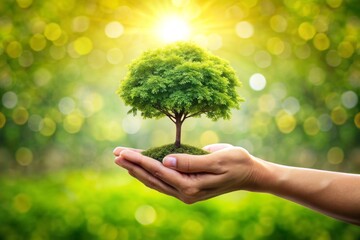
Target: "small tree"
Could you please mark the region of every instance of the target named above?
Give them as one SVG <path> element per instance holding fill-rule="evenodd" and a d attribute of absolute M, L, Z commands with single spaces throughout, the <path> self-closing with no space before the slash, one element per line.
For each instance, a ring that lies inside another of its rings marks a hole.
<path fill-rule="evenodd" d="M 141 56 L 130 64 L 128 74 L 121 82 L 118 93 L 125 103 L 132 107 L 129 112 L 135 115 L 139 110 L 143 118 L 160 118 L 166 116 L 176 125 L 176 137 L 175 146 L 180 148 L 181 138 L 181 128 L 184 121 L 191 117 L 197 117 L 204 114 L 212 120 L 216 120 L 220 118 L 229 119 L 231 114 L 230 108 L 239 108 L 239 102 L 242 100 L 236 91 L 236 87 L 241 85 L 229 63 L 192 43 L 184 42 L 177 42 L 159 49 L 144 52 Z"/>

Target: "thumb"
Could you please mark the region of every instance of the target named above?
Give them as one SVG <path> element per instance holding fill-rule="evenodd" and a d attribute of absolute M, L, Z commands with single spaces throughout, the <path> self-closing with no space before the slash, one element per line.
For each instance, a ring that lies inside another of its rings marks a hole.
<path fill-rule="evenodd" d="M 214 164 L 214 162 L 210 160 L 210 159 L 209 155 L 200 155 L 178 154 L 172 154 L 165 157 L 162 162 L 164 166 L 174 169 L 178 171 L 187 173 L 206 172 L 213 172 Z"/>

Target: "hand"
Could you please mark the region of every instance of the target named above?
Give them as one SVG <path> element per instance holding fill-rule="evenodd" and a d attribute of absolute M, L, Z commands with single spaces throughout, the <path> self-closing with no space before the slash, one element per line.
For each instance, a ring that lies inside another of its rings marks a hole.
<path fill-rule="evenodd" d="M 205 147 L 204 149 L 212 153 L 205 155 L 171 154 L 164 158 L 163 163 L 142 155 L 141 150 L 118 147 L 114 150 L 115 160 L 116 164 L 128 170 L 129 174 L 133 176 L 142 182 L 147 186 L 161 192 L 175 197 L 189 204 L 223 194 L 229 192 L 242 189 L 249 190 L 255 190 L 257 187 L 256 181 L 261 177 L 257 168 L 261 165 L 260 161 L 248 153 L 245 149 L 227 144 L 214 144 Z"/>

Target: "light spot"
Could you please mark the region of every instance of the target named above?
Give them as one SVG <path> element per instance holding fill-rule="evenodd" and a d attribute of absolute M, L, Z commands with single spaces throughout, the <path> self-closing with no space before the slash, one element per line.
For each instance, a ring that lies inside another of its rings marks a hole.
<path fill-rule="evenodd" d="M 308 79 L 313 85 L 318 86 L 319 86 L 324 83 L 326 76 L 325 72 L 322 68 L 318 67 L 312 67 L 309 72 Z"/>
<path fill-rule="evenodd" d="M 271 87 L 271 92 L 275 99 L 280 101 L 280 100 L 284 99 L 287 95 L 287 87 L 281 82 L 275 82 L 270 85 Z"/>
<path fill-rule="evenodd" d="M 40 131 L 40 133 L 44 136 L 51 136 L 55 133 L 56 129 L 56 124 L 51 118 L 45 117 L 42 121 L 42 125 L 43 125 Z"/>
<path fill-rule="evenodd" d="M 282 104 L 282 106 L 286 112 L 287 112 L 293 115 L 297 113 L 300 109 L 300 105 L 298 99 L 294 97 L 287 97 Z"/>
<path fill-rule="evenodd" d="M 114 21 L 109 23 L 108 23 L 105 28 L 105 33 L 107 37 L 112 38 L 116 38 L 120 37 L 123 33 L 124 32 L 124 28 L 122 24 L 120 22 Z"/>
<path fill-rule="evenodd" d="M 188 235 L 189 236 L 192 236 L 194 240 L 195 239 L 204 239 L 200 236 L 202 236 L 204 229 L 203 225 L 198 221 L 191 219 L 188 220 L 182 224 L 182 238 L 180 239 L 186 239 Z"/>
<path fill-rule="evenodd" d="M 23 147 L 21 147 L 16 151 L 15 156 L 17 163 L 22 166 L 26 166 L 30 165 L 33 160 L 33 154 L 31 150 L 27 148 Z"/>
<path fill-rule="evenodd" d="M 272 95 L 268 94 L 263 94 L 258 100 L 258 106 L 259 110 L 265 112 L 269 112 L 273 111 L 276 105 L 276 101 L 274 97 Z"/>
<path fill-rule="evenodd" d="M 125 133 L 131 134 L 135 134 L 140 130 L 141 126 L 141 119 L 137 117 L 131 116 L 127 116 L 123 119 L 122 124 L 122 126 Z"/>
<path fill-rule="evenodd" d="M 327 107 L 329 107 L 327 108 L 331 110 L 333 109 L 341 104 L 341 100 L 339 94 L 336 92 L 332 92 L 328 94 L 327 94 L 325 98 L 325 102 Z"/>
<path fill-rule="evenodd" d="M 338 50 L 338 54 L 343 58 L 350 58 L 353 54 L 355 51 L 354 47 L 350 42 L 346 41 L 340 43 L 337 50 Z"/>
<path fill-rule="evenodd" d="M 356 93 L 352 91 L 345 91 L 341 96 L 341 100 L 343 105 L 348 109 L 354 108 L 357 105 L 358 101 L 358 97 Z"/>
<path fill-rule="evenodd" d="M 206 131 L 201 134 L 200 140 L 200 144 L 203 146 L 204 146 L 215 143 L 219 142 L 219 138 L 216 132 L 209 130 Z"/>
<path fill-rule="evenodd" d="M 26 8 L 30 7 L 33 1 L 34 0 L 16 0 L 16 1 L 20 8 Z"/>
<path fill-rule="evenodd" d="M 113 48 L 109 50 L 108 50 L 107 54 L 107 58 L 108 62 L 115 65 L 121 63 L 124 57 L 123 52 L 122 53 L 121 49 L 117 48 Z"/>
<path fill-rule="evenodd" d="M 334 50 L 331 50 L 327 52 L 326 57 L 326 61 L 328 65 L 332 67 L 336 67 L 340 65 L 342 61 L 342 59 L 339 55 L 338 52 Z"/>
<path fill-rule="evenodd" d="M 342 0 L 326 0 L 327 4 L 331 7 L 333 8 L 337 8 L 341 6 L 342 2 Z"/>
<path fill-rule="evenodd" d="M 75 111 L 70 114 L 66 116 L 63 122 L 63 126 L 65 130 L 69 133 L 74 134 L 80 131 L 84 122 L 84 118 L 82 114 L 78 111 Z"/>
<path fill-rule="evenodd" d="M 308 44 L 302 44 L 304 45 L 297 46 L 294 51 L 297 58 L 298 56 L 298 58 L 303 60 L 309 58 L 311 54 L 311 49 Z"/>
<path fill-rule="evenodd" d="M 100 111 L 103 107 L 104 106 L 104 102 L 103 97 L 99 94 L 95 92 L 91 92 L 91 93 L 80 94 L 82 95 L 77 97 L 80 99 L 81 99 L 81 108 L 85 115 L 85 116 L 89 117 L 90 116 L 96 112 Z"/>
<path fill-rule="evenodd" d="M 320 50 L 318 51 L 323 51 L 328 49 L 330 46 L 330 41 L 328 37 L 325 33 L 317 33 L 313 40 L 313 43 L 316 49 Z"/>
<path fill-rule="evenodd" d="M 218 235 L 225 239 L 235 239 L 238 227 L 236 220 L 224 220 L 220 222 L 216 229 L 217 232 L 219 232 Z"/>
<path fill-rule="evenodd" d="M 342 149 L 338 147 L 333 147 L 328 151 L 327 156 L 328 162 L 335 165 L 338 164 L 342 163 L 344 159 L 344 153 Z"/>
<path fill-rule="evenodd" d="M 9 43 L 6 47 L 6 53 L 7 53 L 9 57 L 13 58 L 17 58 L 22 54 L 23 48 L 22 50 L 22 45 L 17 41 L 13 41 Z"/>
<path fill-rule="evenodd" d="M 5 93 L 4 94 L 2 97 L 2 102 L 3 106 L 9 109 L 11 109 L 15 107 L 17 105 L 18 99 L 17 95 L 13 92 L 11 91 L 9 91 Z"/>
<path fill-rule="evenodd" d="M 268 51 L 274 55 L 279 55 L 283 53 L 285 48 L 284 42 L 279 38 L 275 37 L 273 38 L 268 39 L 267 43 L 267 47 Z"/>
<path fill-rule="evenodd" d="M 329 27 L 329 20 L 327 16 L 320 15 L 318 16 L 317 17 L 314 22 L 314 26 L 315 26 L 317 32 L 327 32 Z"/>
<path fill-rule="evenodd" d="M 320 127 L 319 129 L 319 124 L 318 120 L 314 117 L 308 117 L 304 122 L 303 126 L 305 131 L 307 135 L 313 136 L 319 133 Z"/>
<path fill-rule="evenodd" d="M 110 141 L 115 141 L 120 139 L 124 135 L 120 125 L 118 121 L 113 120 L 113 121 L 108 122 L 105 127 L 105 139 L 109 140 Z"/>
<path fill-rule="evenodd" d="M 28 121 L 28 126 L 32 131 L 36 132 L 40 131 L 40 130 L 42 127 L 42 120 L 41 116 L 37 115 L 31 115 Z"/>
<path fill-rule="evenodd" d="M 149 225 L 155 222 L 157 215 L 156 211 L 155 210 L 152 206 L 148 205 L 142 205 L 136 209 L 135 216 L 135 218 L 140 224 L 145 225 Z"/>
<path fill-rule="evenodd" d="M 82 55 L 86 55 L 90 53 L 92 51 L 93 47 L 93 42 L 87 37 L 80 37 L 75 40 L 73 45 L 74 49 L 75 50 L 77 54 Z"/>
<path fill-rule="evenodd" d="M 341 125 L 345 123 L 347 119 L 347 114 L 345 110 L 341 107 L 335 107 L 331 112 L 331 118 L 333 122 L 337 125 Z"/>
<path fill-rule="evenodd" d="M 281 112 L 280 110 L 276 116 L 276 123 L 278 128 L 281 132 L 286 134 L 290 133 L 295 129 L 296 125 L 296 120 L 294 116 L 282 110 Z"/>
<path fill-rule="evenodd" d="M 13 207 L 17 212 L 21 213 L 25 213 L 29 211 L 31 209 L 32 205 L 31 199 L 28 195 L 21 193 L 17 195 L 16 195 L 13 200 Z"/>
<path fill-rule="evenodd" d="M 325 132 L 329 131 L 332 127 L 333 126 L 331 118 L 328 114 L 322 114 L 318 119 L 319 125 L 320 123 L 319 127 L 321 131 Z"/>
<path fill-rule="evenodd" d="M 19 125 L 22 125 L 26 123 L 28 119 L 29 115 L 28 111 L 23 107 L 19 107 L 13 110 L 12 117 L 14 122 Z"/>
<path fill-rule="evenodd" d="M 59 102 L 58 107 L 61 113 L 62 113 L 66 115 L 70 114 L 75 108 L 75 102 L 72 98 L 68 97 L 63 97 Z"/>
<path fill-rule="evenodd" d="M 315 35 L 316 34 L 316 30 L 314 26 L 310 23 L 308 22 L 305 22 L 301 23 L 298 29 L 298 33 L 301 38 L 307 41 L 308 40 L 312 39 Z"/>
<path fill-rule="evenodd" d="M 75 32 L 85 32 L 89 27 L 89 18 L 85 16 L 77 16 L 79 17 L 75 17 L 72 22 L 72 30 Z"/>
<path fill-rule="evenodd" d="M 252 24 L 246 21 L 242 21 L 237 23 L 235 29 L 236 29 L 236 33 L 238 36 L 238 37 L 246 39 L 252 37 L 254 33 L 254 29 Z"/>
<path fill-rule="evenodd" d="M 255 73 L 250 77 L 249 82 L 251 88 L 256 91 L 260 91 L 264 89 L 266 85 L 266 81 L 265 77 L 261 74 L 259 73 Z"/>
<path fill-rule="evenodd" d="M 51 73 L 48 69 L 44 68 L 38 68 L 34 73 L 34 77 L 33 75 L 34 81 L 34 82 L 38 87 L 44 86 L 48 84 L 52 78 L 52 74 Z"/>
<path fill-rule="evenodd" d="M 257 51 L 254 56 L 254 60 L 257 66 L 261 68 L 266 68 L 270 66 L 272 62 L 272 58 L 270 54 L 266 51 Z"/>
<path fill-rule="evenodd" d="M 287 21 L 283 16 L 279 15 L 275 15 L 271 17 L 270 21 L 270 25 L 272 29 L 276 32 L 285 32 L 287 28 Z"/>
<path fill-rule="evenodd" d="M 45 27 L 44 32 L 44 34 L 47 39 L 51 41 L 54 41 L 61 37 L 62 31 L 59 25 L 55 23 L 50 23 Z"/>
<path fill-rule="evenodd" d="M 38 52 L 43 50 L 46 46 L 47 45 L 47 41 L 45 37 L 41 34 L 37 33 L 38 34 L 33 35 L 29 41 L 29 44 L 30 46 L 33 50 Z"/>

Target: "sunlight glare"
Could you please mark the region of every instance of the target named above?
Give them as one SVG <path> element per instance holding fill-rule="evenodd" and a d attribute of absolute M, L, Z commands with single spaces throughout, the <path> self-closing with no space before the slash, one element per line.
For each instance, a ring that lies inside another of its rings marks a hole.
<path fill-rule="evenodd" d="M 168 43 L 183 40 L 188 40 L 190 35 L 190 28 L 187 22 L 182 18 L 178 16 L 170 16 L 163 18 L 159 23 L 157 29 L 157 33 L 159 36 L 163 41 Z"/>

